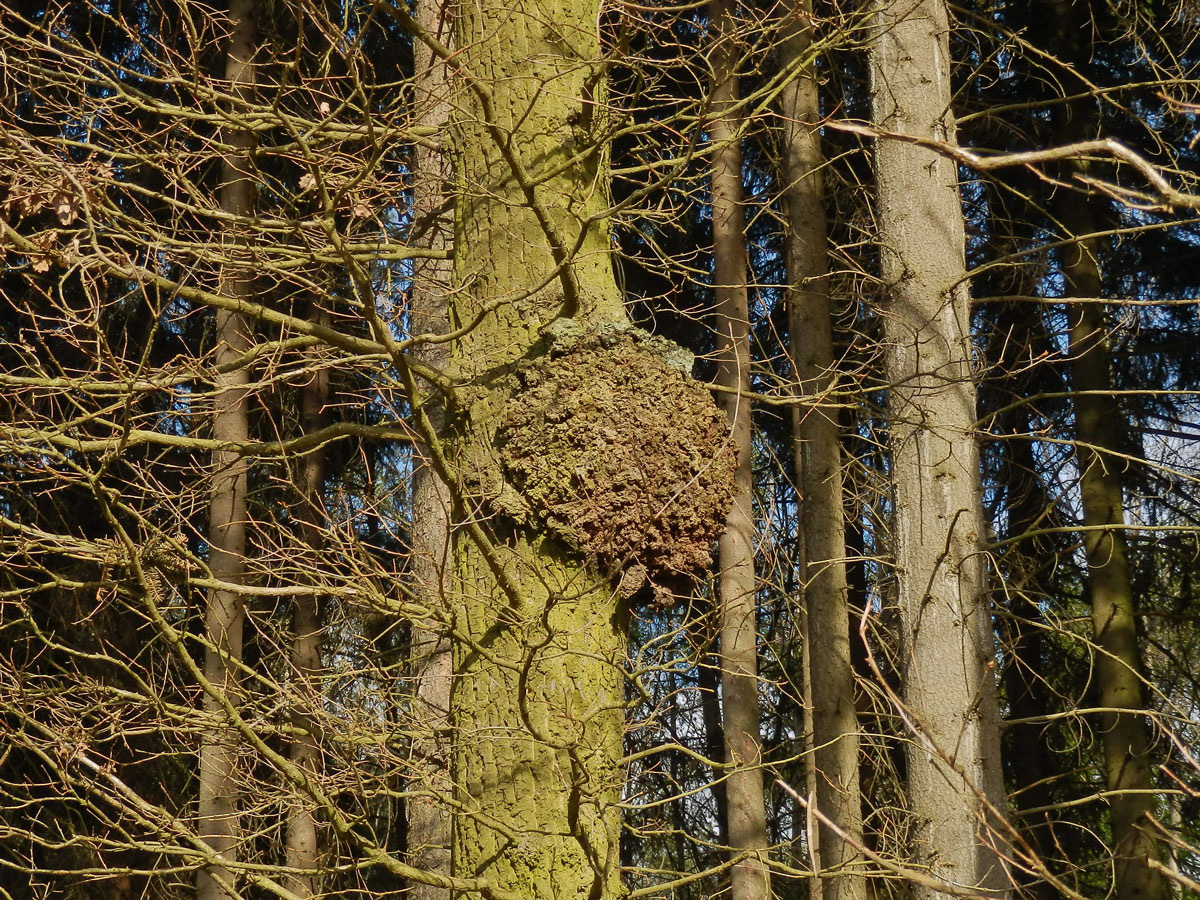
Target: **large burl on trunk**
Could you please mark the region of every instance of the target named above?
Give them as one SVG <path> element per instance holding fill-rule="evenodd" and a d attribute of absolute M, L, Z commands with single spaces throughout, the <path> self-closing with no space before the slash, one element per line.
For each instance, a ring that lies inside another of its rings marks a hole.
<path fill-rule="evenodd" d="M 681 434 L 717 435 L 715 408 L 702 389 L 671 370 L 651 341 L 631 330 L 613 273 L 607 216 L 609 116 L 597 0 L 543 0 L 526 4 L 457 6 L 453 55 L 438 48 L 453 69 L 455 93 L 448 145 L 455 165 L 455 288 L 450 294 L 450 325 L 458 330 L 447 371 L 456 384 L 444 472 L 457 490 L 449 612 L 454 643 L 454 673 L 450 711 L 456 803 L 452 849 L 454 875 L 477 880 L 481 891 L 536 900 L 605 900 L 619 896 L 620 764 L 624 722 L 626 633 L 617 573 L 621 568 L 684 569 L 676 557 L 708 557 L 682 545 L 716 533 L 725 512 L 710 502 L 711 523 L 687 524 L 704 500 L 684 496 L 720 469 L 718 447 L 704 461 Z M 637 457 L 654 452 L 677 457 L 664 471 Z"/>
<path fill-rule="evenodd" d="M 686 376 L 691 355 L 640 330 L 607 326 L 598 333 L 559 335 L 547 354 L 518 369 L 521 388 L 508 407 L 508 417 L 497 436 L 505 478 L 528 513 L 517 515 L 594 561 L 603 572 L 621 575 L 619 592 L 624 599 L 647 588 L 660 605 L 691 589 L 693 575 L 708 568 L 713 546 L 730 505 L 736 461 L 727 423 L 704 386 Z"/>
<path fill-rule="evenodd" d="M 466 511 L 484 525 L 488 542 L 460 539 L 456 544 L 454 594 L 459 630 L 452 709 L 457 735 L 454 772 L 467 814 L 456 817 L 455 872 L 528 897 L 608 897 L 617 895 L 620 771 L 624 699 L 625 607 L 636 596 L 671 603 L 711 561 L 712 546 L 730 506 L 735 460 L 725 421 L 706 388 L 671 365 L 672 345 L 615 322 L 585 332 L 572 320 L 558 320 L 557 339 L 542 344 L 484 389 L 464 393 L 477 398 L 454 426 Z M 480 410 L 501 409 L 486 444 L 479 440 Z"/>

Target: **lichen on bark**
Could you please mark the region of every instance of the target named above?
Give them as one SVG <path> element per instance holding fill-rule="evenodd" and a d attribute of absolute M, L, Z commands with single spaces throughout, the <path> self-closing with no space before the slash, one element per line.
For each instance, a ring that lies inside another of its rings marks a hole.
<path fill-rule="evenodd" d="M 553 490 L 539 508 L 509 481 L 534 481 L 500 459 L 501 432 L 508 450 L 536 437 L 514 426 L 524 404 L 540 393 L 534 369 L 570 358 L 595 363 L 589 355 L 549 336 L 556 328 L 592 333 L 607 321 L 618 331 L 629 321 L 612 267 L 605 74 L 609 66 L 599 0 L 557 0 L 532 4 L 457 4 L 453 13 L 455 53 L 445 55 L 455 74 L 447 146 L 454 165 L 454 288 L 448 295 L 451 328 L 458 332 L 445 370 L 456 386 L 446 437 L 447 474 L 454 486 L 453 573 L 447 596 L 453 631 L 454 670 L 450 709 L 455 797 L 451 868 L 458 877 L 480 879 L 498 893 L 536 900 L 617 900 L 621 895 L 622 738 L 627 699 L 627 620 L 594 556 L 538 521 L 552 511 Z M 648 416 L 634 392 L 613 387 L 610 414 L 617 423 Z M 658 363 L 654 383 L 643 377 L 640 390 L 659 393 L 671 370 Z M 660 426 L 686 416 L 659 403 Z"/>
<path fill-rule="evenodd" d="M 727 423 L 705 387 L 682 372 L 684 350 L 638 329 L 613 326 L 592 331 L 560 329 L 546 352 L 518 366 L 518 384 L 496 438 L 505 481 L 516 491 L 534 528 L 548 532 L 610 573 L 624 573 L 620 590 L 628 596 L 647 586 L 658 603 L 670 602 L 673 595 L 689 589 L 695 574 L 708 569 L 714 540 L 719 535 L 731 501 L 736 461 Z"/>

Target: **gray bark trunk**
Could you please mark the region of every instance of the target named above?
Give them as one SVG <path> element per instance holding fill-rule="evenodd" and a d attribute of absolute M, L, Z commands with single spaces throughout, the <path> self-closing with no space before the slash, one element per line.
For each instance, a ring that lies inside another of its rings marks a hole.
<path fill-rule="evenodd" d="M 291 661 L 296 685 L 296 697 L 292 718 L 297 730 L 290 751 L 290 760 L 300 770 L 313 777 L 319 776 L 320 754 L 316 739 L 319 724 L 313 710 L 321 709 L 321 627 L 319 597 L 311 595 L 295 597 L 293 609 Z M 288 870 L 284 886 L 302 900 L 319 895 L 320 853 L 318 823 L 314 806 L 307 796 L 296 795 L 287 816 L 286 857 Z M 323 513 L 322 491 L 326 473 L 326 450 L 319 446 L 304 457 L 299 475 L 302 496 L 300 516 L 304 541 L 311 552 L 312 565 L 319 572 L 318 562 L 324 542 L 322 531 Z M 313 433 L 325 426 L 329 387 L 328 369 L 318 368 L 301 392 L 301 425 L 303 433 Z M 318 311 L 313 320 L 326 325 L 328 318 Z"/>
<path fill-rule="evenodd" d="M 749 316 L 740 147 L 737 116 L 731 109 L 738 99 L 737 66 L 739 55 L 733 0 L 714 0 L 710 8 L 713 31 L 713 106 L 717 116 L 709 131 L 715 148 L 712 178 L 714 276 L 717 383 L 739 393 L 722 393 L 718 399 L 730 421 L 739 459 L 733 505 L 718 543 L 719 565 L 718 583 L 722 712 L 726 760 L 732 767 L 726 781 L 728 838 L 735 860 L 731 874 L 731 900 L 770 900 L 770 876 L 766 861 L 767 845 L 757 672 L 756 584 L 754 560 L 754 524 L 751 443 Z"/>
<path fill-rule="evenodd" d="M 451 822 L 444 799 L 451 794 L 448 725 L 453 659 L 444 624 L 450 583 L 451 497 L 447 487 L 428 462 L 428 449 L 418 445 L 414 447 L 412 568 L 414 594 L 431 612 L 427 619 L 414 623 L 411 636 L 412 669 L 416 680 L 418 738 L 414 742 L 415 782 L 422 795 L 412 798 L 406 807 L 408 844 L 412 864 L 426 871 L 450 876 Z M 453 244 L 453 220 L 445 187 L 451 180 L 450 162 L 440 146 L 416 145 L 415 211 L 418 242 L 433 249 L 448 250 Z M 411 304 L 412 333 L 435 333 L 449 330 L 447 297 L 454 274 L 450 259 L 422 259 L 415 262 Z M 427 46 L 418 41 L 414 47 L 417 78 L 417 123 L 444 135 L 449 121 L 449 86 L 444 62 L 435 59 Z M 452 43 L 445 0 L 424 0 L 416 5 L 416 20 L 443 44 Z M 449 900 L 449 890 L 415 882 L 409 887 L 413 900 Z M 443 370 L 449 358 L 445 345 L 435 344 L 421 349 L 422 362 Z M 444 416 L 439 399 L 433 396 L 427 410 L 437 433 L 443 432 Z"/>
<path fill-rule="evenodd" d="M 213 724 L 203 735 L 199 763 L 198 833 L 227 864 L 206 865 L 197 875 L 197 900 L 224 898 L 237 879 L 231 866 L 239 859 L 236 758 L 237 746 L 232 728 L 222 724 L 224 712 L 217 699 L 206 695 L 203 705 Z M 213 479 L 210 498 L 209 565 L 213 579 L 236 584 L 243 580 L 246 543 L 246 462 L 239 452 L 221 450 L 212 452 Z M 227 311 L 216 312 L 216 346 L 212 435 L 218 441 L 245 442 L 248 438 L 247 399 L 249 372 L 243 367 L 227 371 L 222 368 L 242 356 L 251 343 L 251 324 L 244 315 Z M 205 651 L 204 677 L 228 698 L 235 698 L 238 690 L 237 661 L 241 658 L 244 614 L 242 597 L 236 592 L 214 589 L 208 594 L 205 622 L 210 648 Z M 225 76 L 235 97 L 248 99 L 254 92 L 253 54 L 256 36 L 254 0 L 232 0 L 229 13 L 232 30 L 227 52 Z M 252 214 L 254 191 L 250 159 L 251 135 L 235 131 L 222 137 L 233 148 L 222 160 L 219 200 L 222 211 L 238 217 Z M 253 290 L 252 268 L 237 226 L 232 224 L 223 235 L 225 263 L 221 273 L 219 290 L 227 297 L 249 297 Z"/>
<path fill-rule="evenodd" d="M 998 709 L 992 672 L 995 648 L 985 588 L 978 453 L 975 441 L 976 397 L 970 365 L 971 349 L 964 255 L 964 227 L 954 163 L 908 143 L 881 137 L 876 143 L 877 207 L 882 279 L 887 292 L 883 309 L 895 499 L 894 549 L 901 624 L 902 693 L 912 740 L 908 749 L 908 784 L 916 857 L 945 883 L 983 891 L 1005 892 L 1009 884 L 1003 861 L 992 848 L 993 809 L 1002 813 L 1006 807 L 999 750 Z M 942 0 L 878 0 L 871 60 L 873 119 L 881 130 L 953 142 L 947 9 Z M 941 893 L 914 885 L 917 896 L 936 897 Z"/>
<path fill-rule="evenodd" d="M 814 767 L 812 793 L 818 810 L 852 841 L 862 843 L 859 751 L 850 640 L 841 454 L 837 408 L 821 403 L 836 382 L 827 260 L 827 237 L 821 173 L 823 161 L 816 124 L 820 118 L 814 63 L 808 64 L 781 95 L 786 190 L 789 327 L 798 394 L 814 399 L 814 404 L 794 407 L 794 469 L 801 501 L 802 562 L 801 573 L 807 628 L 808 688 L 811 694 L 811 727 Z M 863 900 L 866 896 L 866 880 L 845 869 L 860 856 L 850 842 L 822 823 L 815 840 L 820 869 L 830 874 L 820 879 L 823 900 Z M 784 65 L 802 60 L 811 51 L 810 4 L 800 0 L 789 21 L 783 55 Z"/>

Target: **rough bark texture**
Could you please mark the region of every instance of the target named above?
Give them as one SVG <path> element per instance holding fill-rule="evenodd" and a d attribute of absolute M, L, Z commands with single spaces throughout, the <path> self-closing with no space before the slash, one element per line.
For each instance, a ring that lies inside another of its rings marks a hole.
<path fill-rule="evenodd" d="M 1108 324 L 1103 304 L 1081 303 L 1068 309 L 1072 388 L 1077 440 L 1076 449 L 1084 527 L 1083 541 L 1088 561 L 1093 630 L 1096 645 L 1095 664 L 1098 706 L 1111 711 L 1100 714 L 1104 775 L 1108 791 L 1117 792 L 1109 797 L 1114 845 L 1116 897 L 1120 900 L 1158 900 L 1166 894 L 1162 877 L 1148 862 L 1158 859 L 1158 847 L 1145 818 L 1155 810 L 1148 746 L 1135 606 L 1124 534 L 1124 503 L 1121 473 L 1125 464 L 1119 456 L 1124 418 L 1113 391 L 1108 346 Z M 1069 295 L 1093 298 L 1102 295 L 1096 241 L 1083 239 L 1063 249 L 1063 267 Z M 1056 203 L 1060 218 L 1069 234 L 1081 235 L 1094 231 L 1084 196 L 1070 192 Z"/>
<path fill-rule="evenodd" d="M 218 699 L 205 695 L 205 710 L 216 724 L 203 734 L 199 763 L 198 833 L 225 862 L 236 863 L 239 856 L 236 759 L 236 737 L 231 728 L 223 725 L 224 711 Z M 244 573 L 247 471 L 245 459 L 238 452 L 219 450 L 212 453 L 213 478 L 209 517 L 209 565 L 213 579 L 235 584 L 240 583 Z M 214 381 L 213 439 L 241 443 L 248 439 L 247 401 L 248 371 L 244 366 L 227 371 L 223 368 L 244 354 L 250 343 L 250 322 L 241 314 L 221 310 L 216 313 L 214 362 L 219 369 Z M 210 648 L 205 650 L 204 677 L 227 698 L 235 701 L 238 687 L 236 662 L 241 658 L 244 617 L 243 602 L 239 593 L 214 589 L 208 594 L 205 621 Z M 229 13 L 232 30 L 227 51 L 225 76 L 235 97 L 249 97 L 253 92 L 254 76 L 251 62 L 256 38 L 254 0 L 233 0 Z M 219 199 L 222 211 L 236 217 L 252 215 L 254 191 L 250 159 L 251 135 L 235 131 L 224 138 L 233 149 L 222 159 Z M 218 288 L 227 297 L 249 297 L 253 290 L 252 268 L 235 222 L 223 235 L 226 260 Z M 237 880 L 229 865 L 207 865 L 197 875 L 197 900 L 219 900 Z"/>
<path fill-rule="evenodd" d="M 786 242 L 790 339 L 798 393 L 812 399 L 814 404 L 794 407 L 794 471 L 801 499 L 802 587 L 807 627 L 814 775 L 811 788 L 817 808 L 854 842 L 863 842 L 855 687 L 851 657 L 842 472 L 837 408 L 821 404 L 835 383 L 832 320 L 828 290 L 827 237 L 821 173 L 823 161 L 817 124 L 820 116 L 814 60 L 809 59 L 781 96 L 788 227 Z M 866 880 L 844 869 L 860 856 L 851 844 L 822 823 L 816 840 L 820 868 L 831 873 L 820 880 L 823 900 L 861 900 L 866 897 Z M 789 34 L 783 48 L 784 65 L 797 65 L 811 56 L 811 10 L 805 0 L 799 0 L 787 24 Z"/>
<path fill-rule="evenodd" d="M 414 594 L 431 612 L 427 620 L 414 624 L 411 636 L 411 655 L 421 722 L 429 728 L 414 741 L 414 781 L 425 795 L 412 798 L 406 806 L 408 846 L 412 865 L 441 875 L 451 875 L 451 831 L 449 810 L 443 799 L 453 795 L 450 781 L 449 714 L 453 659 L 445 625 L 451 574 L 450 547 L 451 498 L 448 488 L 429 462 L 427 447 L 414 446 L 412 568 Z M 451 174 L 448 155 L 440 146 L 416 145 L 415 238 L 421 244 L 437 250 L 449 250 L 453 242 L 453 224 L 448 186 Z M 445 333 L 449 328 L 447 299 L 454 273 L 450 259 L 422 259 L 415 261 L 411 305 L 411 326 L 414 333 Z M 444 135 L 449 121 L 449 82 L 444 61 L 437 59 L 426 44 L 416 41 L 414 47 L 418 110 L 417 123 Z M 452 44 L 449 10 L 444 0 L 423 0 L 416 4 L 415 16 L 421 27 L 444 44 Z M 444 344 L 430 344 L 421 350 L 422 362 L 443 370 L 450 355 Z M 449 890 L 415 882 L 409 888 L 413 900 L 449 900 Z M 440 398 L 432 397 L 427 409 L 433 429 L 440 435 L 444 428 L 444 410 Z"/>
<path fill-rule="evenodd" d="M 988 802 L 1001 812 L 1005 806 L 999 746 L 998 715 L 992 672 L 994 641 L 985 591 L 978 456 L 973 429 L 976 416 L 964 258 L 964 231 L 955 164 L 928 151 L 884 136 L 875 145 L 882 278 L 887 290 L 884 308 L 894 478 L 896 487 L 894 549 L 901 620 L 903 697 L 913 734 L 908 751 L 908 783 L 917 858 L 947 883 L 998 892 L 1009 886 L 1003 864 L 988 842 Z M 894 0 L 876 3 L 876 34 L 871 55 L 873 118 L 880 129 L 952 142 L 955 138 L 950 99 L 948 13 L 942 0 Z M 937 896 L 936 892 L 914 887 L 915 894 Z"/>
<path fill-rule="evenodd" d="M 504 504 L 505 513 L 537 526 L 542 533 L 556 537 L 615 574 L 621 572 L 620 595 L 635 602 L 643 596 L 665 606 L 692 592 L 696 572 L 708 572 L 713 546 L 731 502 L 737 460 L 726 417 L 714 405 L 709 388 L 683 374 L 664 358 L 676 346 L 637 329 L 603 326 L 598 333 L 561 337 L 535 362 L 522 366 L 518 376 L 520 390 L 507 406 L 505 423 L 496 435 L 506 484 L 513 488 Z"/>
<path fill-rule="evenodd" d="M 298 731 L 290 749 L 290 760 L 299 769 L 315 777 L 319 775 L 320 757 L 313 716 L 307 710 L 319 709 L 321 702 L 321 623 L 319 598 L 314 595 L 296 597 L 293 602 L 291 659 L 296 686 L 292 720 Z M 288 814 L 286 834 L 286 861 L 289 871 L 285 879 L 285 887 L 302 900 L 317 896 L 320 887 L 317 872 L 320 856 L 318 825 L 314 804 L 307 796 L 294 796 Z M 302 497 L 299 515 L 303 537 L 316 567 L 324 544 L 322 533 L 323 509 L 322 493 L 326 469 L 326 450 L 319 446 L 304 457 L 300 466 L 299 481 Z M 301 391 L 301 426 L 303 434 L 313 433 L 325 426 L 329 388 L 328 369 L 318 368 Z M 319 312 L 312 317 L 321 324 L 327 324 L 327 318 Z"/>
<path fill-rule="evenodd" d="M 731 900 L 767 900 L 771 897 L 764 802 L 757 669 L 757 622 L 751 441 L 749 320 L 741 155 L 737 115 L 739 46 L 734 0 L 715 0 L 711 3 L 713 87 L 712 102 L 717 117 L 709 128 L 713 145 L 712 202 L 717 383 L 731 390 L 718 398 L 728 417 L 737 454 L 733 503 L 718 543 L 718 598 L 723 730 L 727 763 L 726 798 L 729 843 L 735 860 L 731 873 Z"/>
<path fill-rule="evenodd" d="M 627 321 L 612 269 L 609 231 L 605 221 L 587 221 L 606 207 L 608 156 L 598 141 L 607 125 L 596 0 L 556 0 L 529 10 L 463 5 L 455 18 L 455 45 L 464 48 L 455 59 L 460 94 L 450 134 L 458 193 L 455 214 L 455 278 L 471 296 L 456 296 L 450 308 L 453 326 L 468 325 L 491 303 L 485 322 L 456 345 L 456 354 L 476 377 L 497 377 L 500 367 L 524 357 L 541 337 L 541 330 L 561 315 L 592 323 Z"/>
<path fill-rule="evenodd" d="M 495 437 L 516 384 L 512 365 L 541 347 L 541 329 L 563 314 L 592 325 L 626 320 L 610 263 L 608 229 L 585 220 L 607 202 L 607 160 L 592 143 L 604 111 L 597 2 L 564 0 L 532 6 L 460 6 L 455 17 L 457 88 L 450 139 L 455 167 L 455 291 L 450 308 L 452 325 L 479 324 L 455 344 L 450 369 L 461 382 L 450 447 L 455 469 L 469 488 L 466 513 L 493 529 L 490 542 L 466 526 L 455 532 L 451 600 L 456 627 L 451 713 L 455 736 L 452 770 L 460 812 L 453 818 L 453 871 L 530 900 L 605 900 L 619 895 L 619 842 L 625 639 L 623 616 L 607 582 L 560 542 L 494 516 L 502 484 Z"/>

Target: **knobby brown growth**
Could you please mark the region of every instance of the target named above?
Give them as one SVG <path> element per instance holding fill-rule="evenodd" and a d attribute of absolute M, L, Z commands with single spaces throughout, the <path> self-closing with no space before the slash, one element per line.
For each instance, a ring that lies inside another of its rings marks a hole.
<path fill-rule="evenodd" d="M 518 368 L 520 387 L 509 406 L 507 420 L 498 433 L 501 462 L 507 480 L 516 493 L 506 492 L 506 513 L 524 519 L 612 569 L 625 571 L 620 591 L 628 597 L 648 585 L 657 603 L 667 603 L 692 585 L 693 577 L 709 565 L 712 544 L 721 529 L 731 501 L 735 460 L 726 422 L 705 387 L 673 365 L 672 355 L 686 355 L 671 343 L 636 329 L 614 327 L 554 340 L 547 353 Z"/>

